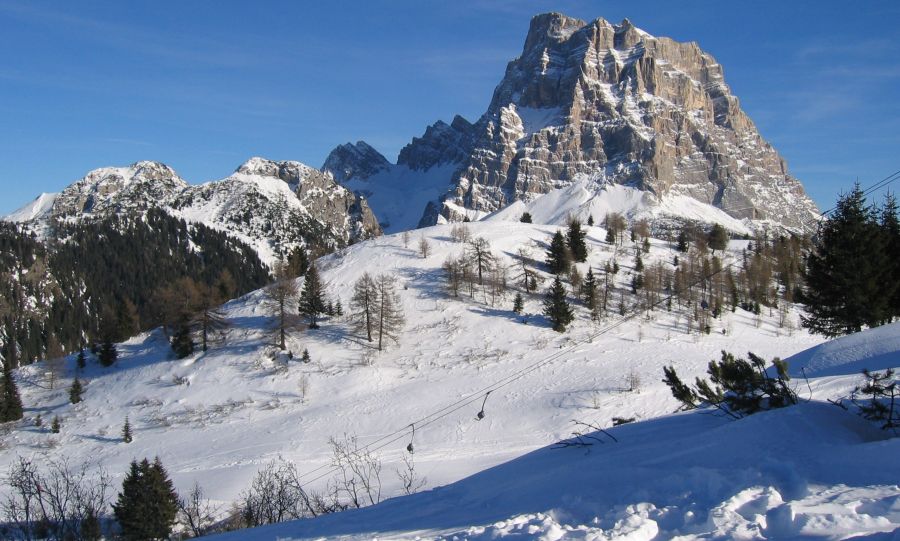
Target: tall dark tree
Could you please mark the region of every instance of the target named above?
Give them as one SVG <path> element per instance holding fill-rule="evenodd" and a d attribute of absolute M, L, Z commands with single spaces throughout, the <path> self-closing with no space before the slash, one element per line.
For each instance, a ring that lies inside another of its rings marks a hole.
<path fill-rule="evenodd" d="M 597 301 L 598 285 L 595 274 L 593 272 L 592 268 L 589 267 L 584 282 L 583 282 L 581 291 L 586 306 L 593 314 L 597 307 Z"/>
<path fill-rule="evenodd" d="M 559 230 L 554 235 L 551 241 L 550 247 L 547 253 L 546 262 L 551 273 L 559 275 L 568 272 L 571 262 L 570 254 L 563 235 Z"/>
<path fill-rule="evenodd" d="M 274 332 L 276 337 L 276 343 L 283 351 L 286 347 L 286 332 L 295 326 L 296 318 L 289 309 L 297 294 L 296 282 L 291 277 L 286 264 L 282 262 L 277 262 L 273 270 L 275 281 L 264 290 L 265 296 L 265 305 L 275 318 Z"/>
<path fill-rule="evenodd" d="M 524 304 L 522 294 L 517 292 L 514 298 L 513 307 L 513 312 L 517 314 L 521 314 L 522 310 L 523 312 Z"/>
<path fill-rule="evenodd" d="M 324 288 L 317 270 L 315 264 L 311 264 L 307 270 L 304 278 L 304 282 L 299 301 L 299 310 L 300 314 L 307 318 L 309 328 L 314 329 L 319 328 L 318 319 L 327 309 L 325 298 Z"/>
<path fill-rule="evenodd" d="M 98 353 L 98 359 L 101 365 L 105 367 L 110 367 L 118 360 L 118 353 L 116 345 L 111 339 L 107 338 L 101 344 Z"/>
<path fill-rule="evenodd" d="M 558 332 L 564 332 L 567 325 L 571 323 L 574 319 L 574 312 L 567 301 L 566 294 L 566 290 L 558 274 L 553 283 L 548 291 L 544 300 L 544 314 L 550 319 L 553 329 Z"/>
<path fill-rule="evenodd" d="M 586 234 L 581 225 L 580 221 L 576 219 L 569 220 L 566 243 L 572 254 L 572 259 L 577 262 L 582 262 L 586 261 L 587 255 L 587 248 L 585 240 Z"/>
<path fill-rule="evenodd" d="M 83 388 L 80 380 L 76 377 L 73 381 L 69 391 L 70 403 L 76 404 L 82 401 Z"/>
<path fill-rule="evenodd" d="M 714 224 L 711 229 L 708 236 L 708 244 L 710 249 L 714 250 L 724 250 L 727 246 L 729 239 L 728 231 L 724 227 L 719 224 Z"/>
<path fill-rule="evenodd" d="M 520 218 L 520 222 L 525 223 L 532 223 L 532 217 L 530 213 L 529 212 L 524 212 L 521 216 Z"/>
<path fill-rule="evenodd" d="M 178 498 L 168 474 L 157 457 L 152 464 L 145 458 L 139 463 L 133 460 L 123 482 L 122 489 L 113 508 L 116 519 L 120 525 L 122 537 L 127 541 L 167 540 L 171 534 L 178 508 Z"/>
<path fill-rule="evenodd" d="M 494 267 L 496 260 L 495 256 L 492 254 L 490 245 L 488 241 L 481 237 L 477 237 L 467 242 L 466 253 L 466 257 L 472 266 L 477 272 L 479 284 L 483 285 L 483 275 Z"/>
<path fill-rule="evenodd" d="M 375 281 L 369 273 L 364 273 L 362 277 L 355 283 L 353 295 L 351 299 L 351 308 L 353 311 L 353 320 L 356 327 L 360 332 L 364 332 L 368 341 L 373 342 L 373 332 L 376 320 L 376 311 L 378 304 L 378 289 Z"/>
<path fill-rule="evenodd" d="M 900 275 L 900 220 L 898 220 L 898 203 L 894 194 L 890 192 L 886 194 L 883 205 L 881 209 L 880 224 L 886 251 L 889 256 L 890 274 L 895 281 Z M 896 317 L 900 316 L 900 287 L 896 287 L 891 302 L 891 316 Z"/>
<path fill-rule="evenodd" d="M 306 249 L 301 246 L 294 248 L 287 260 L 288 271 L 292 277 L 297 277 L 305 275 L 310 263 Z"/>
<path fill-rule="evenodd" d="M 23 406 L 16 382 L 8 362 L 4 364 L 2 377 L 3 375 L 2 395 L 0 395 L 0 422 L 7 422 L 22 419 L 23 415 Z"/>
<path fill-rule="evenodd" d="M 188 357 L 194 352 L 194 342 L 193 340 L 190 326 L 185 322 L 177 326 L 171 340 L 171 346 L 172 350 L 175 354 L 176 358 L 181 359 Z"/>
<path fill-rule="evenodd" d="M 839 198 L 834 213 L 821 224 L 815 248 L 807 258 L 806 273 L 806 286 L 802 292 L 801 298 L 807 313 L 801 316 L 802 326 L 816 333 L 831 337 L 860 331 L 865 326 L 876 326 L 891 318 L 891 305 L 897 286 L 896 277 L 891 275 L 892 263 L 886 250 L 885 239 L 872 208 L 867 206 L 863 191 L 857 183 L 851 192 Z"/>

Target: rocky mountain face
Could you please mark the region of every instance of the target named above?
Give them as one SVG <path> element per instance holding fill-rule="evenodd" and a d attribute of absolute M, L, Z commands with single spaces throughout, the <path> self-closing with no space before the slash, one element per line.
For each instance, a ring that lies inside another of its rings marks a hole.
<path fill-rule="evenodd" d="M 817 209 L 798 181 L 789 174 L 785 162 L 760 135 L 725 82 L 722 67 L 695 43 L 680 43 L 666 37 L 657 38 L 635 27 L 627 19 L 617 25 L 600 18 L 590 23 L 555 13 L 533 17 L 521 56 L 510 62 L 485 114 L 473 125 L 458 117 L 451 124 L 437 123 L 402 150 L 397 164 L 422 170 L 443 162 L 457 164 L 443 184 L 450 187 L 428 204 L 420 225 L 479 218 L 517 201 L 527 202 L 576 182 L 590 181 L 600 196 L 605 186 L 625 185 L 651 194 L 654 202 L 670 196 L 688 196 L 756 227 L 773 226 L 796 230 L 809 229 Z"/>
<path fill-rule="evenodd" d="M 270 264 L 296 246 L 309 245 L 334 248 L 381 234 L 381 229 L 366 200 L 336 183 L 331 175 L 294 161 L 274 161 L 253 157 L 242 165 L 230 177 L 200 185 L 190 185 L 163 163 L 143 161 L 124 168 L 104 168 L 93 171 L 58 194 L 41 196 L 32 204 L 7 217 L 9 221 L 27 222 L 39 229 L 56 220 L 75 221 L 130 214 L 151 208 L 159 208 L 177 217 L 225 232 L 253 247 L 264 261 Z"/>

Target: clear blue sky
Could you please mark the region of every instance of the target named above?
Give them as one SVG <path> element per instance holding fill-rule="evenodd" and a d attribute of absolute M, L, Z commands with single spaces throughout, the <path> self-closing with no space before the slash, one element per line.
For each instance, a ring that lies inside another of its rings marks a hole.
<path fill-rule="evenodd" d="M 29 202 L 42 191 L 57 191 L 93 168 L 150 159 L 166 162 L 193 184 L 225 176 L 251 155 L 298 160 L 318 167 L 335 144 L 364 139 L 394 161 L 400 148 L 429 124 L 459 113 L 473 121 L 483 113 L 508 61 L 520 53 L 531 15 L 552 10 L 590 20 L 601 16 L 617 23 L 625 16 L 650 33 L 698 43 L 725 66 L 726 79 L 761 132 L 778 149 L 821 207 L 829 207 L 837 194 L 857 178 L 865 185 L 900 168 L 900 2 L 774 1 L 734 2 L 695 0 L 689 2 L 476 0 L 432 1 L 229 2 L 225 1 L 139 2 L 133 1 L 40 2 L 0 0 L 0 214 Z"/>

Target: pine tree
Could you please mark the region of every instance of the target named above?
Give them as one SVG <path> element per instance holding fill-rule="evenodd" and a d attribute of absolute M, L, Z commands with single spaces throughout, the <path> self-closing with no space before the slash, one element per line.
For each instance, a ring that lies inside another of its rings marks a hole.
<path fill-rule="evenodd" d="M 127 541 L 140 541 L 169 539 L 178 509 L 178 496 L 165 470 L 157 457 L 152 464 L 145 458 L 139 463 L 133 460 L 123 482 L 122 489 L 113 508 L 116 519 L 120 525 L 122 537 Z"/>
<path fill-rule="evenodd" d="M 301 361 L 305 363 L 307 363 L 311 362 L 311 358 L 309 352 L 307 348 L 304 348 L 304 349 L 301 356 Z"/>
<path fill-rule="evenodd" d="M 83 346 L 81 347 L 77 356 L 76 361 L 76 365 L 79 370 L 85 369 L 86 365 L 86 357 Z"/>
<path fill-rule="evenodd" d="M 571 262 L 570 254 L 563 235 L 559 230 L 554 235 L 551 241 L 550 247 L 547 253 L 546 262 L 551 273 L 558 275 L 568 272 Z"/>
<path fill-rule="evenodd" d="M 586 307 L 591 311 L 592 315 L 595 313 L 597 305 L 597 296 L 598 286 L 595 275 L 590 267 L 589 268 L 582 286 L 582 293 Z"/>
<path fill-rule="evenodd" d="M 24 411 L 23 406 L 16 382 L 11 369 L 9 363 L 5 363 L 3 369 L 3 379 L 2 396 L 0 396 L 0 422 L 6 422 L 19 420 L 23 418 Z"/>
<path fill-rule="evenodd" d="M 122 439 L 124 443 L 130 443 L 133 441 L 133 437 L 132 430 L 128 417 L 126 416 L 124 424 L 122 430 Z"/>
<path fill-rule="evenodd" d="M 54 416 L 54 417 L 51 424 L 51 432 L 55 434 L 59 433 L 61 429 L 61 423 L 58 416 Z"/>
<path fill-rule="evenodd" d="M 900 276 L 900 220 L 898 220 L 898 205 L 897 200 L 893 193 L 887 193 L 881 210 L 880 227 L 887 253 L 889 254 L 890 276 L 895 277 Z M 900 316 L 900 287 L 896 287 L 891 300 L 891 306 L 890 311 L 892 317 Z"/>
<path fill-rule="evenodd" d="M 530 213 L 529 212 L 524 212 L 521 216 L 520 218 L 520 222 L 525 223 L 532 223 L 532 217 Z"/>
<path fill-rule="evenodd" d="M 286 263 L 289 276 L 295 278 L 305 274 L 309 267 L 309 258 L 304 247 L 300 246 L 294 248 L 290 255 L 289 255 Z"/>
<path fill-rule="evenodd" d="M 594 219 L 592 215 L 589 215 L 589 217 L 587 221 L 587 225 L 590 227 L 593 227 L 595 222 L 594 223 Z"/>
<path fill-rule="evenodd" d="M 513 307 L 513 312 L 517 314 L 521 314 L 522 310 L 523 312 L 524 304 L 522 294 L 517 292 L 514 298 Z"/>
<path fill-rule="evenodd" d="M 635 257 L 634 271 L 639 273 L 643 271 L 644 267 L 640 254 L 637 254 Z"/>
<path fill-rule="evenodd" d="M 118 352 L 115 344 L 112 340 L 107 338 L 102 343 L 98 352 L 98 359 L 101 365 L 105 367 L 111 367 L 117 360 L 118 356 Z"/>
<path fill-rule="evenodd" d="M 337 300 L 336 300 L 334 309 L 335 311 L 335 315 L 339 317 L 343 316 L 343 308 L 340 299 L 339 299 Z"/>
<path fill-rule="evenodd" d="M 299 302 L 299 311 L 301 315 L 307 318 L 309 329 L 315 329 L 319 328 L 318 319 L 326 310 L 324 289 L 317 269 L 315 264 L 311 264 L 306 273 L 302 290 Z"/>
<path fill-rule="evenodd" d="M 723 250 L 728 246 L 729 236 L 727 230 L 719 224 L 714 224 L 708 236 L 708 245 L 713 251 L 718 250 Z"/>
<path fill-rule="evenodd" d="M 800 299 L 804 304 L 808 314 L 801 316 L 801 325 L 816 333 L 831 337 L 860 331 L 865 326 L 877 326 L 890 318 L 892 301 L 898 283 L 891 273 L 890 255 L 885 251 L 885 240 L 871 208 L 867 207 L 862 189 L 857 183 L 851 192 L 838 200 L 835 212 L 821 224 L 814 251 L 807 257 L 806 284 Z"/>
<path fill-rule="evenodd" d="M 587 255 L 587 247 L 585 242 L 586 232 L 582 229 L 580 220 L 573 219 L 569 221 L 566 239 L 566 243 L 570 250 L 572 255 L 572 259 L 577 262 L 582 262 L 586 261 Z"/>
<path fill-rule="evenodd" d="M 564 332 L 567 325 L 571 323 L 574 319 L 574 313 L 566 299 L 566 290 L 558 274 L 547 293 L 544 302 L 544 314 L 550 319 L 553 329 L 558 332 Z"/>
<path fill-rule="evenodd" d="M 194 343 L 191 334 L 191 328 L 185 323 L 183 323 L 176 328 L 175 332 L 172 336 L 171 343 L 171 349 L 175 354 L 176 358 L 181 359 L 186 358 L 194 352 Z"/>
<path fill-rule="evenodd" d="M 70 403 L 76 404 L 82 401 L 82 396 L 83 390 L 82 385 L 77 377 L 73 381 L 71 386 L 69 392 Z"/>

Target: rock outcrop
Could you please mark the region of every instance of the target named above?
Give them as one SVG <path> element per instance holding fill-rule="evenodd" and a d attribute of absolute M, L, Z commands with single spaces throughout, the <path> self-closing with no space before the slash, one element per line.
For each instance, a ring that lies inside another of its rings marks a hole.
<path fill-rule="evenodd" d="M 528 202 L 543 194 L 589 180 L 599 194 L 605 186 L 624 185 L 651 193 L 658 202 L 669 196 L 686 196 L 715 207 L 753 227 L 777 227 L 795 230 L 809 229 L 818 210 L 798 181 L 789 174 L 785 162 L 757 130 L 725 83 L 722 66 L 695 43 L 681 43 L 665 37 L 657 38 L 635 27 L 628 19 L 614 25 L 601 18 L 590 23 L 556 13 L 534 16 L 520 56 L 510 62 L 485 114 L 472 125 L 458 117 L 449 125 L 439 122 L 401 151 L 399 162 L 412 168 L 427 169 L 437 163 L 455 163 L 454 173 L 445 180 L 450 189 L 428 204 L 420 225 L 480 217 L 518 201 Z"/>

